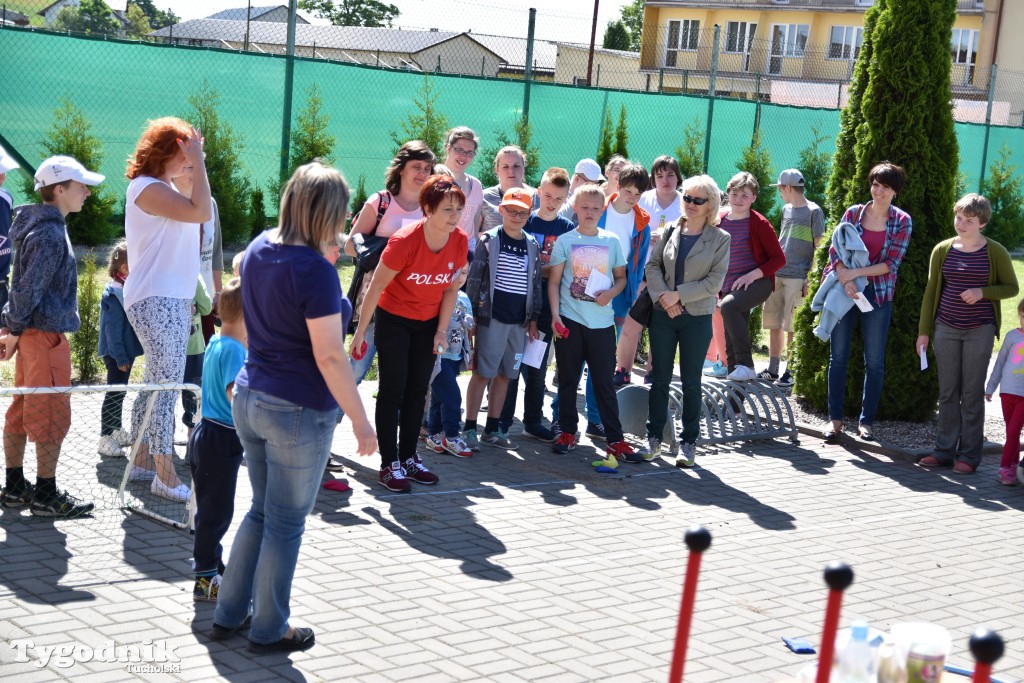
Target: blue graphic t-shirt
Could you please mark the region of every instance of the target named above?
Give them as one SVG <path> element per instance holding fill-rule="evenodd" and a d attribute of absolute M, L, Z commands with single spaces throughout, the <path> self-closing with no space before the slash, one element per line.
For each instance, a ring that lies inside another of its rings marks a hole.
<path fill-rule="evenodd" d="M 577 229 L 558 237 L 551 254 L 550 265 L 555 266 L 566 263 L 562 275 L 559 300 L 560 316 L 566 317 L 591 329 L 602 329 L 614 325 L 614 310 L 610 303 L 605 306 L 598 305 L 593 298 L 585 293 L 591 273 L 596 270 L 604 274 L 614 282 L 613 268 L 626 266 L 619 239 L 611 232 L 599 228 L 594 236 L 584 236 Z"/>

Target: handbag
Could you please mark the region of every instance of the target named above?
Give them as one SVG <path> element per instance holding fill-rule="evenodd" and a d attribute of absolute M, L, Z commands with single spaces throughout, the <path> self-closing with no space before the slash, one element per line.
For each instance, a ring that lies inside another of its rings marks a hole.
<path fill-rule="evenodd" d="M 640 293 L 628 312 L 629 316 L 644 327 L 649 326 L 651 316 L 654 309 L 654 302 L 650 294 L 650 290 L 647 288 Z M 671 236 L 675 225 L 671 225 L 662 239 L 668 240 Z"/>
<path fill-rule="evenodd" d="M 355 234 L 350 238 L 353 244 L 355 255 L 354 259 L 358 268 L 364 272 L 368 272 L 373 270 L 378 266 L 381 255 L 388 242 L 389 237 L 382 237 L 374 235 Z"/>

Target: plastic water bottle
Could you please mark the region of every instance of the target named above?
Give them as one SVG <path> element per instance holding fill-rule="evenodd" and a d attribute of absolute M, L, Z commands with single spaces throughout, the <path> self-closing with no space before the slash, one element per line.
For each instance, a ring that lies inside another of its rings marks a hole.
<path fill-rule="evenodd" d="M 852 624 L 850 640 L 839 656 L 837 679 L 839 683 L 877 683 L 876 666 L 872 649 L 868 641 L 868 625 L 863 623 Z"/>

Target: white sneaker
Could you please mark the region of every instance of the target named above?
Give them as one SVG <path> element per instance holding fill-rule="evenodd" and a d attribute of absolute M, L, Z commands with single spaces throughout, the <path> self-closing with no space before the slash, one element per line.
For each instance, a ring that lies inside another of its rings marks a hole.
<path fill-rule="evenodd" d="M 695 448 L 695 444 L 682 443 L 680 448 L 680 452 L 676 462 L 676 467 L 693 467 L 695 464 L 696 449 Z"/>
<path fill-rule="evenodd" d="M 640 449 L 637 453 L 646 461 L 651 461 L 662 453 L 662 444 L 661 440 L 655 437 L 649 437 L 647 440 L 647 446 Z"/>
<path fill-rule="evenodd" d="M 172 488 L 163 483 L 158 477 L 154 477 L 151 487 L 151 493 L 158 496 L 177 502 L 183 503 L 188 501 L 190 494 L 190 490 L 188 486 L 181 483 L 178 487 Z"/>
<path fill-rule="evenodd" d="M 125 457 L 124 451 L 113 435 L 107 435 L 100 438 L 97 448 L 98 453 L 105 458 L 112 458 Z"/>
<path fill-rule="evenodd" d="M 150 470 L 137 466 L 133 465 L 129 473 L 128 481 L 132 482 L 139 481 L 152 481 L 156 476 L 156 470 Z"/>
<path fill-rule="evenodd" d="M 757 374 L 754 369 L 746 366 L 737 365 L 733 371 L 727 375 L 727 379 L 731 381 L 751 381 L 757 379 Z"/>
<path fill-rule="evenodd" d="M 112 435 L 111 435 L 118 444 L 123 447 L 127 447 L 133 444 L 133 440 L 131 437 L 130 433 L 123 429 L 119 429 L 114 431 Z"/>

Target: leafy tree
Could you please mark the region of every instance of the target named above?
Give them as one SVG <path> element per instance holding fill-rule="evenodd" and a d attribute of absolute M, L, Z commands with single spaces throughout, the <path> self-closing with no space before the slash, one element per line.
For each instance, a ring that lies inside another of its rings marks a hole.
<path fill-rule="evenodd" d="M 180 117 L 200 129 L 205 139 L 204 147 L 207 169 L 212 195 L 216 199 L 221 221 L 223 242 L 228 243 L 243 240 L 248 233 L 249 219 L 248 205 L 250 201 L 251 187 L 249 180 L 242 174 L 241 154 L 244 146 L 241 138 L 228 123 L 222 120 L 219 113 L 220 95 L 205 79 L 187 99 L 191 109 Z"/>
<path fill-rule="evenodd" d="M 329 20 L 332 24 L 340 26 L 391 27 L 393 21 L 400 15 L 400 9 L 395 5 L 374 0 L 339 0 L 335 2 L 331 0 L 301 0 L 297 3 L 299 8 L 314 13 L 317 17 Z"/>
<path fill-rule="evenodd" d="M 396 153 L 403 143 L 412 140 L 419 140 L 427 144 L 439 158 L 443 158 L 443 150 L 446 132 L 450 128 L 448 119 L 438 106 L 440 90 L 436 90 L 430 76 L 424 73 L 422 83 L 412 100 L 417 112 L 408 115 L 406 121 L 400 123 L 401 132 L 391 131 L 390 135 L 395 146 L 392 153 Z"/>
<path fill-rule="evenodd" d="M 624 102 L 620 107 L 618 122 L 615 131 L 614 153 L 628 159 L 628 144 L 629 136 L 627 128 L 627 110 Z"/>
<path fill-rule="evenodd" d="M 899 269 L 886 352 L 884 386 L 878 415 L 884 419 L 925 420 L 934 414 L 938 390 L 935 372 L 921 372 L 916 354 L 910 353 L 917 336 L 917 322 L 932 247 L 946 235 L 952 222 L 959 155 L 951 109 L 949 41 L 957 9 L 957 0 L 878 0 L 866 11 L 863 43 L 854 70 L 847 107 L 842 111 L 827 200 L 834 226 L 848 206 L 869 200 L 868 172 L 878 162 L 887 159 L 906 168 L 907 184 L 894 203 L 911 215 L 914 225 L 909 247 Z M 796 311 L 795 389 L 820 411 L 827 406 L 828 347 L 813 336 L 814 315 L 806 305 Z M 859 410 L 863 378 L 862 345 L 855 335 L 847 376 L 845 406 L 851 413 Z M 810 279 L 812 297 L 827 261 L 827 248 L 818 249 Z"/>
<path fill-rule="evenodd" d="M 249 219 L 250 226 L 249 237 L 253 239 L 263 232 L 268 226 L 267 214 L 263 190 L 258 186 L 254 186 L 250 196 Z"/>
<path fill-rule="evenodd" d="M 749 172 L 757 179 L 759 186 L 758 196 L 751 208 L 766 217 L 778 231 L 780 221 L 780 209 L 776 206 L 777 194 L 777 189 L 769 186 L 776 181 L 776 176 L 772 163 L 770 153 L 764 145 L 760 131 L 756 131 L 751 146 L 743 150 L 740 161 L 736 166 L 738 170 Z"/>
<path fill-rule="evenodd" d="M 305 105 L 298 115 L 296 127 L 291 131 L 291 140 L 289 177 L 298 167 L 315 159 L 320 159 L 329 164 L 334 164 L 333 150 L 337 140 L 329 131 L 330 118 L 325 110 L 319 87 L 315 82 L 307 89 Z"/>
<path fill-rule="evenodd" d="M 129 6 L 134 5 L 138 7 L 145 14 L 152 29 L 159 29 L 179 22 L 180 18 L 171 10 L 161 11 L 155 7 L 153 0 L 131 0 Z"/>
<path fill-rule="evenodd" d="M 366 186 L 366 180 L 364 175 L 360 175 L 354 192 L 352 195 L 350 203 L 350 218 L 348 222 L 348 229 L 350 230 L 351 226 L 359 212 L 368 199 L 368 192 Z"/>
<path fill-rule="evenodd" d="M 127 37 L 137 39 L 141 39 L 146 36 L 153 30 L 145 13 L 136 5 L 130 3 L 126 14 L 129 24 L 126 30 Z"/>
<path fill-rule="evenodd" d="M 827 215 L 828 211 L 826 189 L 829 176 L 832 157 L 832 153 L 821 149 L 822 145 L 834 143 L 831 139 L 821 134 L 817 127 L 812 127 L 811 131 L 813 136 L 811 143 L 799 152 L 799 169 L 804 176 L 805 186 L 805 198 L 819 205 Z"/>
<path fill-rule="evenodd" d="M 629 31 L 621 20 L 616 20 L 608 23 L 602 42 L 602 48 L 607 49 L 625 51 L 631 51 L 633 48 Z"/>
<path fill-rule="evenodd" d="M 695 117 L 683 130 L 683 144 L 676 148 L 675 155 L 680 165 L 681 174 L 686 178 L 702 174 L 704 170 L 703 152 L 705 140 L 705 129 L 699 118 Z"/>
<path fill-rule="evenodd" d="M 96 263 L 95 255 L 90 252 L 85 258 L 82 271 L 77 280 L 77 299 L 80 322 L 80 329 L 69 337 L 69 345 L 74 365 L 78 372 L 79 383 L 88 384 L 98 376 L 101 365 L 96 352 L 99 342 L 100 292 L 97 285 L 96 278 L 99 270 Z"/>
<path fill-rule="evenodd" d="M 105 2 L 101 0 L 82 0 L 78 7 L 66 6 L 59 11 L 54 21 L 53 28 L 57 30 L 91 34 L 113 34 L 119 30 L 120 25 Z"/>
<path fill-rule="evenodd" d="M 541 151 L 540 146 L 533 144 L 533 127 L 525 117 L 520 117 L 513 122 L 511 135 L 505 130 L 495 129 L 495 144 L 482 150 L 482 161 L 479 178 L 483 187 L 490 187 L 498 184 L 498 180 L 494 170 L 494 161 L 501 148 L 510 145 L 516 145 L 523 151 L 526 158 L 526 166 L 524 178 L 525 183 L 536 188 L 542 175 L 542 170 L 539 162 Z"/>
<path fill-rule="evenodd" d="M 614 153 L 614 130 L 611 112 L 606 110 L 599 143 L 596 159 L 599 165 L 603 168 Z"/>
<path fill-rule="evenodd" d="M 631 0 L 633 1 L 622 7 L 621 16 L 621 20 L 630 34 L 630 49 L 633 51 L 640 51 L 642 32 L 645 0 Z"/>
<path fill-rule="evenodd" d="M 72 104 L 70 98 L 64 98 L 54 113 L 54 122 L 40 144 L 44 151 L 44 156 L 65 155 L 73 157 L 89 169 L 94 170 L 100 168 L 103 159 L 102 142 L 92 134 L 92 125 L 85 117 L 84 113 Z M 108 242 L 114 232 L 110 221 L 117 202 L 114 195 L 102 186 L 91 188 L 92 195 L 86 200 L 80 212 L 69 214 L 66 218 L 67 229 L 72 242 L 76 244 L 95 245 Z M 33 178 L 24 178 L 22 189 L 25 195 L 31 197 L 35 195 Z"/>
<path fill-rule="evenodd" d="M 1012 151 L 1008 144 L 1004 143 L 990 167 L 984 185 L 984 194 L 992 205 L 993 214 L 985 230 L 986 235 L 1010 249 L 1018 248 L 1024 240 L 1024 196 L 1022 196 L 1022 179 L 1016 175 L 1016 166 L 1010 163 Z"/>

